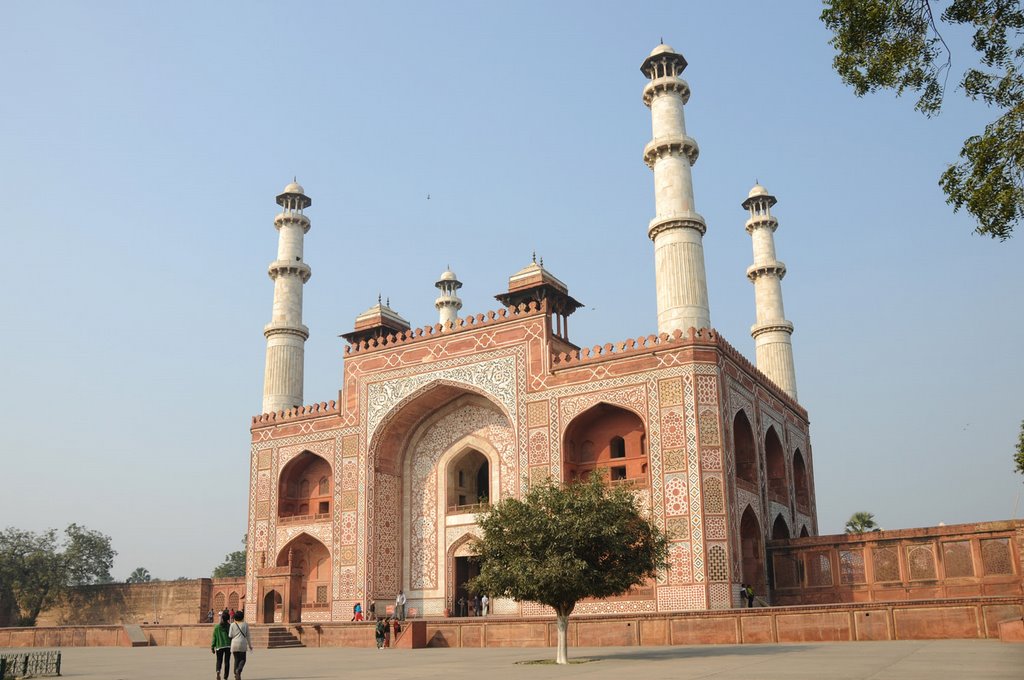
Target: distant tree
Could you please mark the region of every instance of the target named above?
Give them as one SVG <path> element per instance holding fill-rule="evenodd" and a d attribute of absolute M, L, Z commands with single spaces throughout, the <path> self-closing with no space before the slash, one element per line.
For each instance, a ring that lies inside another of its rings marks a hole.
<path fill-rule="evenodd" d="M 852 513 L 845 526 L 845 533 L 849 534 L 869 532 L 870 531 L 879 531 L 880 529 L 875 521 L 873 513 L 863 511 Z"/>
<path fill-rule="evenodd" d="M 1022 421 L 1021 428 L 1015 454 L 1015 468 L 1017 473 L 1024 474 L 1024 421 Z"/>
<path fill-rule="evenodd" d="M 657 570 L 667 567 L 667 539 L 659 529 L 641 513 L 634 495 L 624 486 L 610 486 L 597 474 L 587 480 L 561 486 L 551 481 L 531 487 L 522 500 L 508 497 L 477 518 L 483 536 L 475 545 L 480 564 L 480 574 L 467 585 L 471 591 L 523 601 L 538 602 L 554 608 L 557 619 L 558 643 L 556 663 L 568 664 L 566 632 L 569 618 L 579 600 L 589 597 L 604 598 L 622 593 L 656 575 Z"/>
<path fill-rule="evenodd" d="M 857 96 L 883 89 L 894 90 L 898 96 L 907 91 L 920 93 L 915 108 L 929 117 L 939 114 L 952 64 L 952 51 L 940 31 L 941 25 L 966 27 L 973 31 L 972 44 L 978 63 L 966 69 L 958 83 L 967 97 L 995 109 L 996 118 L 981 133 L 967 138 L 960 152 L 961 161 L 945 170 L 939 182 L 955 212 L 964 207 L 976 220 L 976 232 L 1001 240 L 1007 239 L 1024 216 L 1024 9 L 1020 0 L 826 0 L 820 19 L 833 34 L 830 44 L 837 50 L 832 64 L 845 83 L 852 86 Z"/>
<path fill-rule="evenodd" d="M 146 583 L 154 580 L 148 570 L 143 567 L 137 567 L 129 576 L 126 580 L 126 583 Z"/>
<path fill-rule="evenodd" d="M 243 536 L 241 543 L 243 547 L 242 550 L 232 552 L 226 555 L 224 562 L 215 568 L 213 572 L 213 578 L 226 578 L 231 577 L 240 578 L 246 576 L 246 556 L 247 536 Z"/>
<path fill-rule="evenodd" d="M 110 572 L 116 552 L 112 549 L 109 537 L 76 524 L 71 524 L 65 529 L 63 539 L 52 529 L 39 533 L 11 528 L 0 531 L 0 602 L 13 603 L 18 611 L 18 622 L 22 625 L 34 625 L 40 612 L 57 604 L 72 586 L 112 582 Z"/>

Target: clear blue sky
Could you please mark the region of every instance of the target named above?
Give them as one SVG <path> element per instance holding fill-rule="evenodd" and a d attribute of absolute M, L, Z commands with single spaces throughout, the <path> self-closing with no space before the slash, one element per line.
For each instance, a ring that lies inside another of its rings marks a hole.
<path fill-rule="evenodd" d="M 832 52 L 815 3 L 527 3 L 7 2 L 0 51 L 0 196 L 7 285 L 0 338 L 1 524 L 36 530 L 79 522 L 113 536 L 119 579 L 141 565 L 160 578 L 207 576 L 245 533 L 250 416 L 260 410 L 265 339 L 273 293 L 265 267 L 276 255 L 275 196 L 295 174 L 313 199 L 305 256 L 314 273 L 305 290 L 307 402 L 335 399 L 341 380 L 342 334 L 381 291 L 414 326 L 434 322 L 435 277 L 450 263 L 463 281 L 464 312 L 485 312 L 534 249 L 586 306 L 569 323 L 576 343 L 590 346 L 656 331 L 652 251 L 644 230 L 653 213 L 652 176 L 640 158 L 651 129 L 639 65 L 661 37 L 686 56 L 691 89 L 686 126 L 702 149 L 694 174 L 697 207 L 709 223 L 705 243 L 713 325 L 752 358 L 753 289 L 743 274 L 753 258 L 740 204 L 756 177 L 779 198 L 776 248 L 790 270 L 783 284 L 802 402 L 810 411 L 820 530 L 838 533 L 852 511 L 871 510 L 886 529 L 1011 518 L 1023 485 L 1010 460 L 1023 410 L 1021 235 L 1005 244 L 972 235 L 969 219 L 948 209 L 936 181 L 966 136 L 979 132 L 990 113 L 952 91 L 943 115 L 929 121 L 888 93 L 858 100 L 831 70 Z M 950 35 L 957 69 L 972 56 L 962 35 Z"/>

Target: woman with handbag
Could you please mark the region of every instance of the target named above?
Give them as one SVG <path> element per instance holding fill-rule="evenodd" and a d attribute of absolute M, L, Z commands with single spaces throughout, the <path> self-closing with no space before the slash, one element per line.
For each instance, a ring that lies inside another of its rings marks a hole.
<path fill-rule="evenodd" d="M 249 637 L 249 629 L 248 624 L 243 621 L 244 616 L 242 610 L 237 610 L 234 615 L 234 621 L 231 625 L 228 634 L 231 641 L 231 650 L 235 667 L 234 676 L 235 680 L 241 680 L 241 674 L 246 662 L 246 647 L 250 651 L 254 650 Z"/>

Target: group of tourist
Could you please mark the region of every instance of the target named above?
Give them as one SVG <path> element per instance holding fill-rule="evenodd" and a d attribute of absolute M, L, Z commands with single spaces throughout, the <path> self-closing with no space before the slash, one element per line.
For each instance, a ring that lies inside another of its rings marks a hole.
<path fill-rule="evenodd" d="M 454 615 L 461 617 L 472 616 L 486 616 L 488 612 L 490 601 L 486 594 L 482 595 L 478 594 L 469 599 L 461 595 L 456 603 L 457 607 Z"/>
<path fill-rule="evenodd" d="M 241 680 L 241 674 L 246 662 L 247 651 L 253 651 L 248 625 L 244 620 L 244 613 L 240 610 L 231 613 L 226 608 L 221 614 L 219 623 L 214 626 L 211 650 L 216 656 L 216 674 L 217 680 L 227 680 L 230 672 L 231 661 L 234 660 L 234 680 Z"/>

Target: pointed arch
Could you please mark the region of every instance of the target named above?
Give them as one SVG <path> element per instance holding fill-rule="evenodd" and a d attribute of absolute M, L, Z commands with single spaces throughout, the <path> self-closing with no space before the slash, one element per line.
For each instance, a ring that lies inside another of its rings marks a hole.
<path fill-rule="evenodd" d="M 809 511 L 810 505 L 810 499 L 809 482 L 806 465 L 799 447 L 794 451 L 793 460 L 793 480 L 796 504 L 805 511 Z"/>
<path fill-rule="evenodd" d="M 278 516 L 280 520 L 297 521 L 301 518 L 309 521 L 318 520 L 326 521 L 330 519 L 330 514 L 332 495 L 329 481 L 332 477 L 331 465 L 326 459 L 305 449 L 281 468 L 279 476 L 278 503 Z"/>
<path fill-rule="evenodd" d="M 753 585 L 756 592 L 764 593 L 765 579 L 765 558 L 763 534 L 756 514 L 751 506 L 747 505 L 741 517 L 740 526 L 741 570 L 743 582 Z"/>
<path fill-rule="evenodd" d="M 756 488 L 758 484 L 758 472 L 756 445 L 753 429 L 747 416 L 742 408 L 735 415 L 733 421 L 733 447 L 736 466 L 736 478 Z"/>
<path fill-rule="evenodd" d="M 327 547 L 318 539 L 305 532 L 301 532 L 285 544 L 278 553 L 275 566 L 282 567 L 291 566 L 292 570 L 301 572 L 301 606 L 306 607 L 317 604 L 326 605 L 331 601 L 331 555 Z"/>
<path fill-rule="evenodd" d="M 781 513 L 777 515 L 773 524 L 771 540 L 788 539 L 791 537 L 789 528 L 782 514 Z"/>
<path fill-rule="evenodd" d="M 789 494 L 786 464 L 784 450 L 779 436 L 774 426 L 770 426 L 765 435 L 765 459 L 769 494 L 775 494 L 779 501 L 787 505 L 789 504 Z"/>
<path fill-rule="evenodd" d="M 602 401 L 576 415 L 564 429 L 562 451 L 563 479 L 570 482 L 598 470 L 604 471 L 612 482 L 623 481 L 642 488 L 648 486 L 646 438 L 644 420 L 632 409 Z"/>
<path fill-rule="evenodd" d="M 484 399 L 511 423 L 515 422 L 507 408 L 492 395 L 471 384 L 439 379 L 430 382 L 411 393 L 392 406 L 380 421 L 369 439 L 368 450 L 375 469 L 387 474 L 400 475 L 405 453 L 409 448 L 413 434 L 431 414 L 437 413 L 461 397 L 473 394 Z"/>

